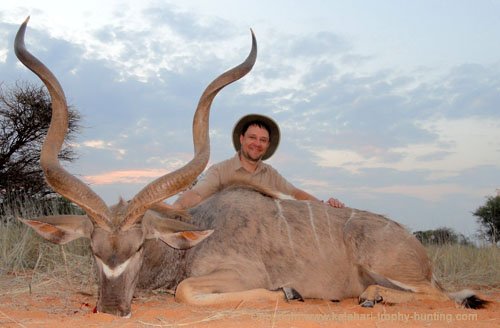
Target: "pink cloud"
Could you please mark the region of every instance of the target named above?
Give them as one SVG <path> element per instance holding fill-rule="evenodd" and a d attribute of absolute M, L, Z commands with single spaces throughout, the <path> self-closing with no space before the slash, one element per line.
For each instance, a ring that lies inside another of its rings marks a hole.
<path fill-rule="evenodd" d="M 144 184 L 149 182 L 156 178 L 168 173 L 170 171 L 163 169 L 145 169 L 143 170 L 129 170 L 115 171 L 107 172 L 102 174 L 87 176 L 84 177 L 84 181 L 90 184 L 97 185 L 102 185 L 118 183 L 129 184 L 136 184 L 140 183 Z"/>

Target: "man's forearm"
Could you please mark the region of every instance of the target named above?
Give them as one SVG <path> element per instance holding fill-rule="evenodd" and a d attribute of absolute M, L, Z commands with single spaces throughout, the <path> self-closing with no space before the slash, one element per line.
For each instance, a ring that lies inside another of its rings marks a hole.
<path fill-rule="evenodd" d="M 193 207 L 201 201 L 201 197 L 195 192 L 191 190 L 186 190 L 188 191 L 183 192 L 178 198 L 172 205 L 174 208 L 179 209 L 185 209 Z"/>
<path fill-rule="evenodd" d="M 296 190 L 292 196 L 296 199 L 299 200 L 309 200 L 316 201 L 320 202 L 321 201 L 312 195 L 300 189 L 296 189 Z"/>

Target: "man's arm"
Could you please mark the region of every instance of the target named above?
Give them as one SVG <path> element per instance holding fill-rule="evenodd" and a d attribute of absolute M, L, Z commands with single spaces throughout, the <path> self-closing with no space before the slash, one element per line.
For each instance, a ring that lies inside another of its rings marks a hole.
<path fill-rule="evenodd" d="M 296 189 L 293 191 L 291 196 L 298 200 L 310 200 L 319 202 L 321 201 L 312 195 L 298 188 L 294 188 Z"/>
<path fill-rule="evenodd" d="M 292 195 L 292 196 L 298 200 L 309 200 L 321 202 L 321 201 L 312 195 L 300 189 L 296 188 L 295 189 L 295 190 Z M 329 198 L 327 202 L 326 203 L 330 206 L 337 208 L 341 208 L 345 207 L 344 203 L 334 198 Z"/>
<path fill-rule="evenodd" d="M 210 167 L 202 178 L 190 189 L 184 191 L 172 205 L 176 209 L 187 209 L 193 207 L 214 193 L 219 189 L 221 182 L 219 169 L 217 164 Z"/>
<path fill-rule="evenodd" d="M 280 174 L 273 168 L 269 166 L 269 168 L 272 172 L 273 182 L 271 186 L 279 191 L 292 196 L 293 197 L 298 200 L 309 200 L 313 201 L 322 202 L 321 200 L 303 190 L 296 187 L 288 181 Z M 344 203 L 334 198 L 329 198 L 326 204 L 333 207 L 340 208 L 345 207 Z"/>
<path fill-rule="evenodd" d="M 182 193 L 172 205 L 173 208 L 178 209 L 185 209 L 190 208 L 196 205 L 201 202 L 202 198 L 199 194 L 192 190 L 186 190 L 186 191 Z"/>

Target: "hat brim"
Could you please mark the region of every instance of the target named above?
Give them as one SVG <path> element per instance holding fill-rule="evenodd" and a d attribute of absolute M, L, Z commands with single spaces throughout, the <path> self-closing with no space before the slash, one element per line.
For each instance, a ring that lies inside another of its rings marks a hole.
<path fill-rule="evenodd" d="M 265 123 L 269 127 L 270 131 L 270 144 L 265 154 L 263 155 L 262 160 L 265 160 L 271 157 L 277 149 L 280 141 L 280 132 L 278 124 L 272 119 L 266 116 L 258 114 L 250 114 L 241 118 L 235 125 L 233 129 L 233 133 L 232 138 L 234 148 L 239 152 L 241 148 L 240 137 L 243 127 L 249 122 L 257 120 Z"/>

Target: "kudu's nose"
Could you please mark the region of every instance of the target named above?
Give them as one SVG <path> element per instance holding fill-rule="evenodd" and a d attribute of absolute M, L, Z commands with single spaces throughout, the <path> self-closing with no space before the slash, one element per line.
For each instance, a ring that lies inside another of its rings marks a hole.
<path fill-rule="evenodd" d="M 112 305 L 98 305 L 97 308 L 97 312 L 100 313 L 105 313 L 125 318 L 130 318 L 131 316 L 131 311 L 130 307 L 125 307 L 118 305 L 114 304 Z"/>

